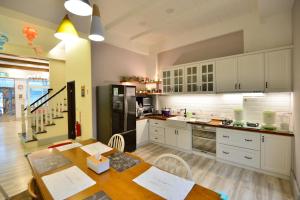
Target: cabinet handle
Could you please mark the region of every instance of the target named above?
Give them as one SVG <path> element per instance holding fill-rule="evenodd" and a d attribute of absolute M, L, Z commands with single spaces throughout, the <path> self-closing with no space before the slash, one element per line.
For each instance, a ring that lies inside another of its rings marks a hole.
<path fill-rule="evenodd" d="M 154 131 L 157 132 L 157 130 Z"/>
<path fill-rule="evenodd" d="M 222 151 L 223 154 L 227 154 L 228 156 L 229 152 Z"/>
<path fill-rule="evenodd" d="M 241 84 L 239 82 L 239 89 L 241 89 Z"/>
<path fill-rule="evenodd" d="M 229 136 L 225 135 L 223 135 L 223 138 L 229 138 Z"/>
<path fill-rule="evenodd" d="M 252 139 L 245 139 L 246 142 L 252 142 Z"/>
<path fill-rule="evenodd" d="M 268 82 L 266 82 L 265 85 L 266 88 L 268 88 Z"/>
<path fill-rule="evenodd" d="M 159 138 L 156 137 L 153 139 L 157 140 Z"/>
<path fill-rule="evenodd" d="M 252 157 L 245 156 L 243 157 L 249 160 L 253 159 L 252 158 Z"/>
<path fill-rule="evenodd" d="M 234 88 L 237 89 L 237 84 L 236 82 Z"/>
<path fill-rule="evenodd" d="M 265 140 L 263 135 L 262 138 L 262 142 L 266 141 Z"/>

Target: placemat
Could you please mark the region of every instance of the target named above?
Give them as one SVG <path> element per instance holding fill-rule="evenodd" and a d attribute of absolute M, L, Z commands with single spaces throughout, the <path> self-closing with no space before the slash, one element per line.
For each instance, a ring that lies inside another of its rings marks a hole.
<path fill-rule="evenodd" d="M 140 160 L 134 158 L 124 153 L 120 152 L 116 152 L 108 157 L 110 160 L 110 166 L 119 172 L 121 172 L 136 165 L 140 163 Z"/>
<path fill-rule="evenodd" d="M 72 162 L 63 156 L 64 155 L 58 154 L 55 154 L 51 155 L 45 156 L 41 158 L 35 159 L 32 161 L 38 173 L 41 174 L 49 171 L 54 170 L 58 168 L 71 163 Z"/>
<path fill-rule="evenodd" d="M 93 195 L 86 198 L 83 200 L 111 200 L 111 199 L 105 192 L 101 191 L 102 192 L 98 192 Z"/>

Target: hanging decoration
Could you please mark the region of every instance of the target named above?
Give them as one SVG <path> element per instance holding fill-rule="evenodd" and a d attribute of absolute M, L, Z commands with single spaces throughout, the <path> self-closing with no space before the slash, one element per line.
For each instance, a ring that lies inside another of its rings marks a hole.
<path fill-rule="evenodd" d="M 33 28 L 28 26 L 25 26 L 23 29 L 23 34 L 27 40 L 29 45 L 32 46 L 33 42 L 33 40 L 37 38 L 38 33 L 37 33 L 36 29 Z"/>
<path fill-rule="evenodd" d="M 37 30 L 32 27 L 28 26 L 25 26 L 23 29 L 23 34 L 27 41 L 29 46 L 33 49 L 36 55 L 39 56 L 43 53 L 43 49 L 40 47 L 33 44 L 33 41 L 37 38 L 38 34 Z"/>
<path fill-rule="evenodd" d="M 4 48 L 5 43 L 9 42 L 8 41 L 8 37 L 7 34 L 3 33 L 0 32 L 0 50 L 3 50 Z"/>

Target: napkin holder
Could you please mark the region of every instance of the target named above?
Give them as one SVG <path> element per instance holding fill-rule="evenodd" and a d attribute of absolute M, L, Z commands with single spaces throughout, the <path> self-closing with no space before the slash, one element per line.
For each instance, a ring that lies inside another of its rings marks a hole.
<path fill-rule="evenodd" d="M 87 158 L 87 163 L 88 167 L 94 171 L 98 174 L 102 173 L 106 171 L 110 168 L 109 159 L 107 157 L 101 156 L 100 155 L 100 159 L 95 156 L 91 156 Z"/>

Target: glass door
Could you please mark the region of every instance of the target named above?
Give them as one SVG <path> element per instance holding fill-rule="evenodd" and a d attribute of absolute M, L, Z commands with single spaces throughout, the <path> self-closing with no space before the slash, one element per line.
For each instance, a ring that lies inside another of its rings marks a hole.
<path fill-rule="evenodd" d="M 168 93 L 172 92 L 171 83 L 171 71 L 169 70 L 167 71 L 163 71 L 163 78 L 162 76 L 163 84 L 163 91 L 164 93 Z"/>
<path fill-rule="evenodd" d="M 183 68 L 176 68 L 178 69 L 174 69 L 173 72 L 174 87 L 174 91 L 175 93 L 179 93 L 183 92 L 184 86 L 184 75 L 183 71 L 184 72 Z"/>
<path fill-rule="evenodd" d="M 214 90 L 214 63 L 212 62 L 210 63 L 204 63 L 200 64 L 201 83 L 201 91 L 204 92 L 213 92 Z"/>
<path fill-rule="evenodd" d="M 192 65 L 186 66 L 186 86 L 187 92 L 197 92 L 199 91 L 198 82 L 199 82 L 198 77 L 198 64 L 196 64 Z"/>

